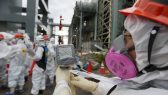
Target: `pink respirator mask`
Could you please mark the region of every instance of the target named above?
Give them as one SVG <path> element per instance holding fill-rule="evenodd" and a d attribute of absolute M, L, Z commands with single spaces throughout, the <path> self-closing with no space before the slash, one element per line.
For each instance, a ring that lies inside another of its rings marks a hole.
<path fill-rule="evenodd" d="M 136 76 L 137 76 L 138 70 L 137 72 L 137 67 L 136 67 L 134 62 L 127 56 L 121 53 L 116 52 L 112 47 L 108 52 L 105 58 L 106 64 L 108 68 L 112 73 L 114 75 L 121 78 L 122 79 L 127 79 L 132 78 Z"/>
<path fill-rule="evenodd" d="M 105 61 L 108 68 L 112 73 L 114 75 L 121 78 L 122 79 L 127 79 L 132 78 L 136 76 L 137 76 L 138 72 L 137 68 L 134 61 L 132 61 L 130 57 L 129 57 L 127 53 L 121 52 L 120 53 L 121 48 L 122 50 L 124 46 L 125 48 L 125 45 L 123 39 L 123 35 L 119 36 L 115 41 L 114 39 L 113 46 L 113 47 L 109 49 L 109 50 L 105 58 Z"/>

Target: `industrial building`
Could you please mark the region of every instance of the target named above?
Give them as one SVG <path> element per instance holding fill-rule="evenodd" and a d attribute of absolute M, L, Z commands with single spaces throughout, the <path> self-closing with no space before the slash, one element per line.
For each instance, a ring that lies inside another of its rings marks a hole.
<path fill-rule="evenodd" d="M 94 36 L 96 34 L 94 34 L 96 30 L 97 30 L 95 26 L 97 26 L 96 23 L 97 25 L 96 15 L 97 17 L 96 13 L 96 9 L 97 10 L 95 6 L 98 6 L 96 5 L 97 0 L 93 0 L 89 2 L 87 2 L 77 1 L 76 4 L 74 11 L 74 13 L 71 24 L 69 30 L 69 43 L 73 43 L 76 48 L 78 49 L 85 48 L 85 46 L 89 47 L 90 49 L 90 44 L 93 43 L 94 39 L 95 39 Z"/>
<path fill-rule="evenodd" d="M 77 49 L 85 51 L 89 51 L 93 49 L 94 49 L 94 44 L 98 44 L 99 46 L 104 48 L 106 49 L 110 47 L 114 39 L 120 34 L 121 34 L 124 29 L 123 23 L 125 18 L 125 17 L 119 14 L 118 11 L 120 9 L 126 8 L 132 6 L 135 1 L 136 0 L 92 0 L 88 1 L 84 1 L 86 2 L 78 1 L 76 2 L 76 6 L 74 10 L 74 14 L 72 20 L 69 30 L 69 43 L 71 43 L 75 45 Z"/>
<path fill-rule="evenodd" d="M 34 40 L 34 36 L 35 37 L 37 32 L 41 32 L 45 33 L 49 30 L 47 29 L 48 13 L 48 0 L 1 0 L 0 3 L 0 12 L 1 10 L 0 17 L 0 31 L 6 32 L 11 31 L 16 31 L 18 29 L 22 29 L 26 31 L 30 36 L 31 40 Z M 26 6 L 23 7 L 22 5 L 23 1 L 26 3 Z"/>
<path fill-rule="evenodd" d="M 62 26 L 69 27 L 69 43 L 70 43 L 74 44 L 76 48 L 80 50 L 81 49 L 88 51 L 93 50 L 94 48 L 93 44 L 97 44 L 100 46 L 104 48 L 108 48 L 110 47 L 112 42 L 116 37 L 116 36 L 120 34 L 124 28 L 123 24 L 124 18 L 124 16 L 120 15 L 117 11 L 120 9 L 128 7 L 132 5 L 135 1 L 136 0 L 83 0 L 79 1 L 77 1 L 74 10 L 74 14 L 72 20 L 71 25 L 64 25 Z M 29 34 L 32 41 L 38 32 L 43 32 L 44 34 L 48 34 L 52 35 L 53 33 L 52 34 L 53 27 L 57 26 L 60 24 L 55 24 L 51 18 L 48 18 L 48 0 L 2 0 L 4 1 L 0 1 L 1 10 L 0 19 L 0 31 L 15 31 L 18 29 L 23 29 Z M 25 1 L 26 2 L 26 6 L 22 6 L 23 1 Z"/>

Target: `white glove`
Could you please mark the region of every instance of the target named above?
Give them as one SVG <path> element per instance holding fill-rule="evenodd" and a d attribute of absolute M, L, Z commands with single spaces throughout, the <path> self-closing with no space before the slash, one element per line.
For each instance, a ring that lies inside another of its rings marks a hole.
<path fill-rule="evenodd" d="M 73 85 L 82 89 L 86 91 L 91 92 L 95 91 L 98 86 L 99 85 L 95 82 L 90 81 L 86 79 L 84 79 L 84 78 L 79 76 L 75 77 L 72 75 L 71 77 L 71 81 L 70 81 L 72 85 Z"/>
<path fill-rule="evenodd" d="M 65 69 L 61 69 L 59 66 L 56 71 L 56 83 L 60 82 L 58 81 L 63 81 L 63 80 L 67 82 L 68 83 L 70 79 L 70 74 L 69 70 Z"/>

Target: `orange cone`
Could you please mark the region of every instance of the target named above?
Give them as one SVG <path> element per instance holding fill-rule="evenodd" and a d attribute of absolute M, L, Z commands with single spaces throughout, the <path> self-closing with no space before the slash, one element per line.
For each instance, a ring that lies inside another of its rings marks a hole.
<path fill-rule="evenodd" d="M 87 70 L 88 73 L 91 73 L 92 71 L 92 66 L 90 60 L 89 63 L 86 70 Z"/>
<path fill-rule="evenodd" d="M 102 63 L 100 68 L 99 71 L 100 74 L 103 75 L 105 74 L 105 71 L 104 64 Z"/>

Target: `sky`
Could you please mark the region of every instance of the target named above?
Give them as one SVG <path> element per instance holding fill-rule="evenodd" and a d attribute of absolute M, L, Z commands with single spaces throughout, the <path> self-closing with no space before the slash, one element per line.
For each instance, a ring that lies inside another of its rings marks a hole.
<path fill-rule="evenodd" d="M 61 22 L 64 24 L 70 24 L 72 19 L 72 17 L 74 13 L 74 8 L 77 0 L 49 0 L 49 12 L 50 12 L 48 16 L 54 19 L 54 23 L 59 23 L 60 21 L 60 17 L 61 15 L 64 20 Z M 57 27 L 55 27 L 54 30 L 56 35 L 64 34 L 64 35 L 68 35 L 68 28 L 63 27 L 61 32 L 60 30 L 59 32 L 59 28 Z M 67 44 L 68 43 L 68 39 L 67 36 L 66 36 L 62 39 L 64 39 L 64 44 Z M 58 44 L 57 39 L 58 41 L 58 37 L 54 37 L 56 38 L 55 41 L 56 39 L 56 44 Z"/>
<path fill-rule="evenodd" d="M 78 0 L 49 0 L 49 10 L 50 12 L 49 17 L 53 18 L 55 23 L 59 23 L 59 19 L 61 14 L 64 20 L 63 21 L 63 23 L 68 24 L 72 23 L 71 22 L 74 11 L 75 3 L 76 1 L 80 1 Z"/>
<path fill-rule="evenodd" d="M 53 18 L 55 23 L 59 23 L 59 19 L 61 14 L 63 18 L 64 19 L 63 23 L 68 24 L 72 23 L 71 22 L 74 11 L 74 9 L 76 1 L 80 1 L 78 0 L 48 0 L 49 2 L 49 14 L 48 16 L 52 18 Z M 27 5 L 26 6 L 27 0 L 23 0 L 23 7 L 26 7 Z"/>

